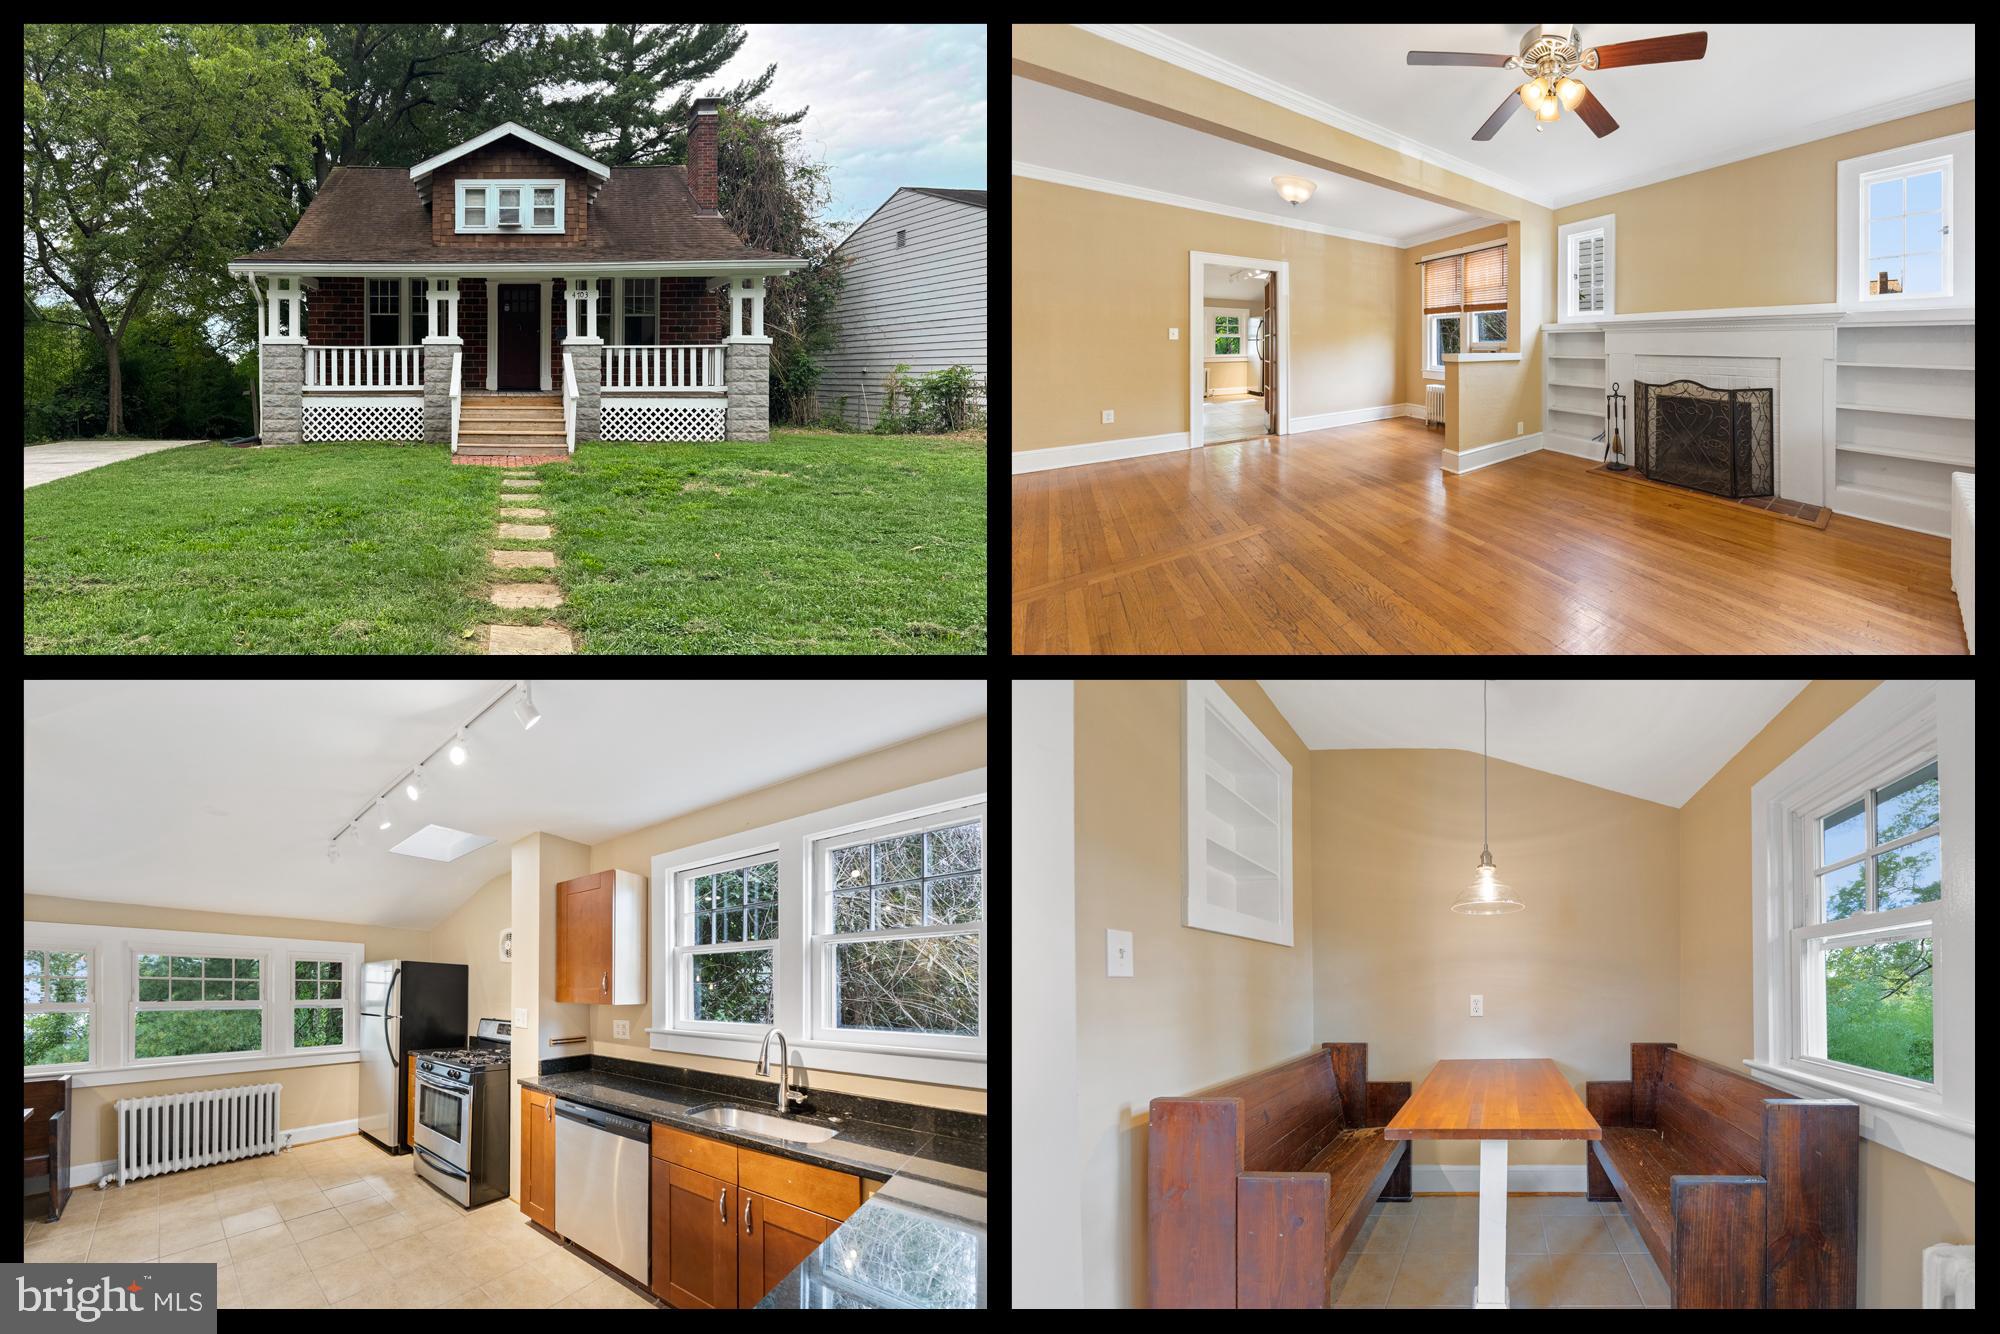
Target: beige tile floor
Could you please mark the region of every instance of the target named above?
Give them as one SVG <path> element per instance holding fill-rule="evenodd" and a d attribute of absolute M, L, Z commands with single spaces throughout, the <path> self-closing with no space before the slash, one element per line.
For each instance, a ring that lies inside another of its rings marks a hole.
<path fill-rule="evenodd" d="M 1580 1196 L 1509 1196 L 1506 1271 L 1510 1306 L 1518 1308 L 1572 1306 L 1667 1306 L 1668 1286 L 1619 1203 L 1591 1203 Z M 1334 1281 L 1335 1305 L 1364 1307 L 1471 1306 L 1477 1271 L 1477 1196 L 1419 1196 L 1409 1202 L 1377 1203 Z"/>
<path fill-rule="evenodd" d="M 104 1190 L 78 1189 L 58 1223 L 29 1222 L 25 1242 L 26 1261 L 131 1260 L 210 1262 L 218 1264 L 218 1306 L 251 1308 L 388 1307 L 644 1307 L 656 1303 L 528 1224 L 517 1205 L 505 1199 L 467 1213 L 416 1178 L 410 1157 L 391 1158 L 356 1136 L 307 1144 L 284 1153 L 154 1177 Z"/>

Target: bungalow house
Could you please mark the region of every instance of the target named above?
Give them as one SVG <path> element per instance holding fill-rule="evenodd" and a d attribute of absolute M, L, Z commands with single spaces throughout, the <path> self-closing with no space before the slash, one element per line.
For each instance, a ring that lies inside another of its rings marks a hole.
<path fill-rule="evenodd" d="M 504 123 L 410 168 L 335 168 L 284 244 L 230 262 L 253 292 L 259 309 L 261 433 L 266 443 L 351 439 L 448 441 L 455 453 L 571 449 L 579 439 L 692 440 L 767 439 L 769 341 L 763 329 L 765 281 L 800 267 L 802 261 L 744 245 L 718 213 L 715 98 L 697 100 L 686 166 L 610 167 L 512 122 Z"/>
<path fill-rule="evenodd" d="M 818 399 L 858 427 L 872 427 L 882 407 L 885 380 L 899 363 L 917 374 L 966 364 L 984 381 L 986 370 L 986 191 L 901 187 L 841 243 L 845 280 L 834 318 L 839 327 L 838 344 L 827 354 Z"/>

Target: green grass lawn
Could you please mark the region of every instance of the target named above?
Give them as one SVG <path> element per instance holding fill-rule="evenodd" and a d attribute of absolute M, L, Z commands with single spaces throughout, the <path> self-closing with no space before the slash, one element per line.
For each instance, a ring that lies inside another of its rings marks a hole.
<path fill-rule="evenodd" d="M 202 444 L 128 460 L 33 488 L 24 494 L 24 642 L 27 653 L 435 653 L 475 651 L 478 625 L 547 619 L 574 630 L 580 653 L 984 653 L 986 646 L 984 443 L 972 440 L 780 433 L 768 444 L 582 444 L 573 462 L 540 469 L 566 605 L 551 613 L 498 611 L 484 597 L 496 578 L 546 579 L 546 571 L 493 572 L 488 549 L 537 543 L 495 541 L 499 470 L 451 465 L 442 447 L 352 443 L 241 450 Z"/>

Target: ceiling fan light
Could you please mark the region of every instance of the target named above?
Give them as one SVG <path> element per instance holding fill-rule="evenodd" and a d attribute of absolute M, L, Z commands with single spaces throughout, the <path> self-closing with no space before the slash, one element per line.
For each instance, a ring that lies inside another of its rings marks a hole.
<path fill-rule="evenodd" d="M 1586 92 L 1585 86 L 1575 79 L 1566 77 L 1557 84 L 1555 91 L 1557 98 L 1564 110 L 1574 110 Z"/>
<path fill-rule="evenodd" d="M 1316 190 L 1316 183 L 1307 179 L 1291 176 L 1276 176 L 1271 179 L 1282 198 L 1295 206 L 1309 199 Z"/>
<path fill-rule="evenodd" d="M 1518 91 L 1524 105 L 1539 116 L 1541 107 L 1550 99 L 1550 89 L 1546 79 L 1539 76 L 1524 83 Z"/>
<path fill-rule="evenodd" d="M 1550 97 L 1539 104 L 1535 109 L 1535 115 L 1538 121 L 1549 122 L 1556 120 L 1560 115 L 1562 108 L 1560 101 L 1554 97 Z"/>

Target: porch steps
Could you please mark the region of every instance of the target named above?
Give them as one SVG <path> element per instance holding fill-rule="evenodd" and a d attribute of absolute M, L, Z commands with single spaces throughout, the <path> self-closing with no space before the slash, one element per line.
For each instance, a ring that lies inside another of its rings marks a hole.
<path fill-rule="evenodd" d="M 456 454 L 463 456 L 495 456 L 557 454 L 567 457 L 569 450 L 560 431 L 551 436 L 484 438 L 471 443 L 462 435 Z"/>

